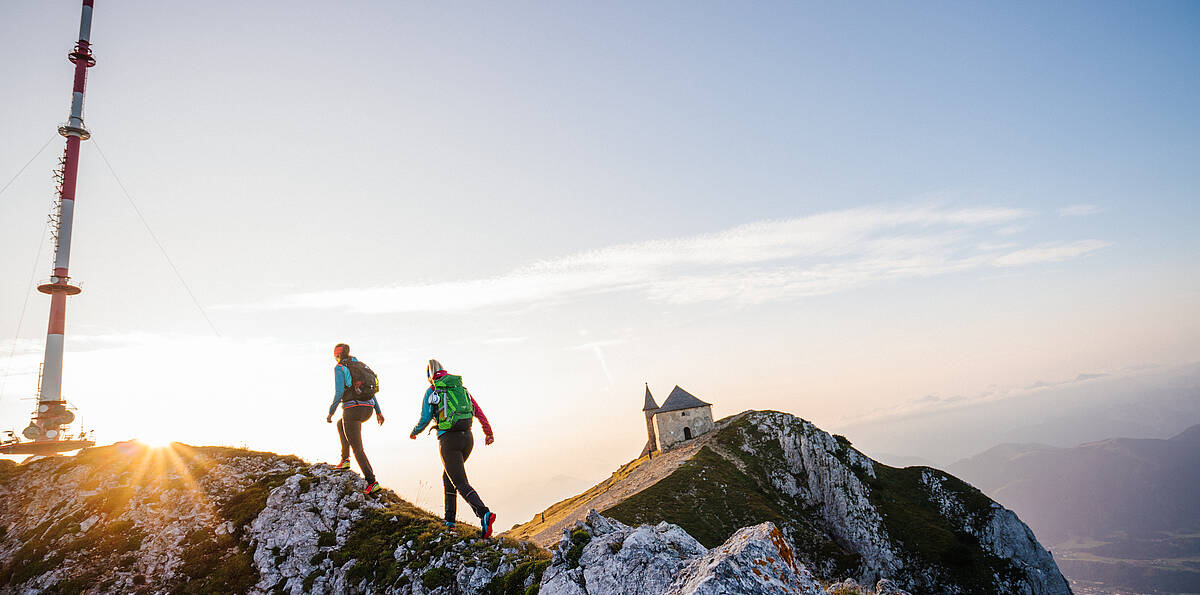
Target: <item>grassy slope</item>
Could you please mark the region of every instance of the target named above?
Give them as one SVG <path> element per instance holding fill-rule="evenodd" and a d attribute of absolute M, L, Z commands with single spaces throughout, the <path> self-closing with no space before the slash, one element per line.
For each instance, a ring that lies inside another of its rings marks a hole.
<path fill-rule="evenodd" d="M 598 495 L 606 492 L 615 485 L 625 479 L 642 464 L 649 461 L 649 457 L 641 457 L 623 465 L 608 478 L 578 495 L 564 500 L 550 506 L 543 513 L 544 519 L 540 516 L 535 516 L 534 520 L 516 527 L 504 534 L 515 539 L 532 539 L 534 535 L 546 528 L 566 518 L 589 500 Z"/>
<path fill-rule="evenodd" d="M 665 521 L 681 526 L 709 549 L 721 544 L 740 528 L 769 521 L 788 528 L 794 537 L 798 557 L 817 573 L 832 576 L 846 576 L 859 565 L 858 557 L 833 541 L 820 527 L 815 511 L 806 508 L 798 501 L 775 489 L 766 480 L 768 468 L 782 460 L 782 451 L 777 443 L 756 444 L 755 453 L 748 453 L 735 446 L 750 426 L 748 419 L 742 418 L 719 430 L 714 442 L 739 459 L 745 471 L 706 446 L 671 475 L 602 513 L 627 524 L 654 523 Z"/>
<path fill-rule="evenodd" d="M 870 489 L 869 499 L 883 518 L 884 526 L 892 540 L 911 562 L 910 566 L 932 570 L 937 583 L 959 585 L 970 593 L 992 592 L 995 575 L 1019 581 L 1020 573 L 1006 561 L 986 552 L 974 536 L 955 527 L 955 523 L 941 514 L 936 504 L 929 499 L 920 478 L 926 467 L 910 467 L 901 469 L 875 464 L 876 478 L 862 477 Z M 967 512 L 984 525 L 990 517 L 992 501 L 975 488 L 951 476 L 943 474 L 948 480 L 942 485 L 962 502 Z"/>
<path fill-rule="evenodd" d="M 429 565 L 457 544 L 466 543 L 465 558 L 468 564 L 482 564 L 494 571 L 501 562 L 500 548 L 513 548 L 526 559 L 511 571 L 494 579 L 485 593 L 521 594 L 525 592 L 524 581 L 533 574 L 535 585 L 550 562 L 549 553 L 529 543 L 503 538 L 488 541 L 477 539 L 478 529 L 462 526 L 452 530 L 445 527 L 441 519 L 397 497 L 388 491 L 380 496 L 388 506 L 382 509 L 368 511 L 365 518 L 356 523 L 344 546 L 331 555 L 335 564 L 341 565 L 351 560 L 357 560 L 347 574 L 352 583 L 368 578 L 374 585 L 384 588 L 403 586 L 407 579 L 401 575 L 406 567 L 414 570 L 421 569 L 421 581 L 426 589 L 449 585 L 453 580 L 453 570 Z M 397 561 L 392 555 L 400 545 L 410 541 L 414 543 L 409 560 L 405 565 Z"/>

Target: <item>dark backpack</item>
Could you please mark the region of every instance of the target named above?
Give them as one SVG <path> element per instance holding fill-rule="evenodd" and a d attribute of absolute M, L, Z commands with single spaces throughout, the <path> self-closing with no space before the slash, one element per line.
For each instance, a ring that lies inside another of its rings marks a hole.
<path fill-rule="evenodd" d="M 351 384 L 344 389 L 342 399 L 344 401 L 370 401 L 379 390 L 378 376 L 363 362 L 356 360 L 348 360 L 341 363 L 350 371 Z"/>

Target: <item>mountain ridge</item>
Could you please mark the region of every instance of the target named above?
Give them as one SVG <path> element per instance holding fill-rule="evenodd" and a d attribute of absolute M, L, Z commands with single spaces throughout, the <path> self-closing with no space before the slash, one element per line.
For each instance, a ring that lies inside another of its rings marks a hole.
<path fill-rule="evenodd" d="M 715 547 L 742 527 L 770 521 L 786 533 L 797 556 L 818 578 L 831 582 L 848 576 L 867 584 L 883 578 L 894 580 L 903 588 L 921 592 L 996 592 L 1069 593 L 1069 588 L 1050 555 L 1016 516 L 959 479 L 929 467 L 892 468 L 876 463 L 852 447 L 844 437 L 830 435 L 806 421 L 782 412 L 748 411 L 720 420 L 713 431 L 698 438 L 682 453 L 665 452 L 657 464 L 649 457 L 632 461 L 586 493 L 551 506 L 544 524 L 536 514 L 534 520 L 513 529 L 509 534 L 539 539 L 551 534 L 546 527 L 567 517 L 585 515 L 584 508 L 608 490 L 619 491 L 640 465 L 661 466 L 655 480 L 620 493 L 619 502 L 598 512 L 628 525 L 663 522 L 679 525 L 707 547 Z"/>
<path fill-rule="evenodd" d="M 595 495 L 613 494 L 603 517 L 593 512 L 571 523 L 570 514 L 595 499 L 569 500 L 560 508 L 562 529 L 553 553 L 506 536 L 485 541 L 474 526 L 445 527 L 440 519 L 385 490 L 368 498 L 362 477 L 324 464 L 311 465 L 296 457 L 236 449 L 175 444 L 161 449 L 130 442 L 82 451 L 79 455 L 0 465 L 0 593 L 377 593 L 448 595 L 453 593 L 551 595 L 613 593 L 605 585 L 627 585 L 632 593 L 694 595 L 725 592 L 776 593 L 782 584 L 808 593 L 845 592 L 849 578 L 883 592 L 1061 594 L 1070 592 L 1051 556 L 1017 517 L 962 481 L 932 468 L 897 469 L 875 463 L 848 442 L 787 413 L 750 411 L 731 417 L 690 445 L 626 467 Z M 657 553 L 675 552 L 671 565 L 657 563 Z M 639 489 L 622 492 L 634 479 Z"/>

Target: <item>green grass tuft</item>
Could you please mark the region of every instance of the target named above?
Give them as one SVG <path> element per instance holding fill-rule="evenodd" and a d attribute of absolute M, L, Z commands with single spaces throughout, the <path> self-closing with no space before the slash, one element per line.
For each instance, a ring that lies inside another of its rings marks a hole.
<path fill-rule="evenodd" d="M 547 553 L 542 556 L 523 562 L 507 573 L 496 577 L 483 590 L 482 595 L 515 595 L 536 594 L 544 571 L 552 561 Z M 532 584 L 527 590 L 525 584 L 532 576 Z"/>
<path fill-rule="evenodd" d="M 592 536 L 585 530 L 581 529 L 575 529 L 571 535 L 571 546 L 564 557 L 569 569 L 573 569 L 579 566 L 583 551 L 590 541 Z"/>
<path fill-rule="evenodd" d="M 271 491 L 285 482 L 294 472 L 290 471 L 265 475 L 245 489 L 228 499 L 220 508 L 220 512 L 223 517 L 232 522 L 235 532 L 239 537 L 243 534 L 245 526 L 258 516 L 266 506 L 266 501 Z"/>
<path fill-rule="evenodd" d="M 455 583 L 455 573 L 449 569 L 441 567 L 434 567 L 425 571 L 422 575 L 422 583 L 426 589 L 432 590 L 441 587 L 449 587 Z"/>
<path fill-rule="evenodd" d="M 327 547 L 336 545 L 336 536 L 334 531 L 323 531 L 318 534 L 317 547 Z"/>

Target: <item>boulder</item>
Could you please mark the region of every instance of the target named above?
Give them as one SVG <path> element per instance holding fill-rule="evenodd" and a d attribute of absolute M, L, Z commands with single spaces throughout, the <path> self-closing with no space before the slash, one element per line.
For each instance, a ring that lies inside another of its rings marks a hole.
<path fill-rule="evenodd" d="M 722 595 L 728 593 L 737 593 L 747 595 L 788 593 L 808 595 L 827 595 L 809 571 L 795 560 L 793 551 L 780 531 L 773 523 L 767 522 L 739 530 L 723 545 L 690 562 L 680 573 L 667 591 L 667 595 Z"/>

